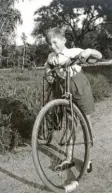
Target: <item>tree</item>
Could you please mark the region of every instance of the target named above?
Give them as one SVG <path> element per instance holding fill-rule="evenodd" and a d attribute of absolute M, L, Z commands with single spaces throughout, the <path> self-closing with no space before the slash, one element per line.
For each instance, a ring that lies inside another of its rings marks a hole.
<path fill-rule="evenodd" d="M 25 65 L 25 61 L 26 49 L 26 43 L 27 37 L 25 33 L 23 32 L 21 36 L 21 38 L 23 42 L 23 59 L 22 68 L 23 70 Z"/>
<path fill-rule="evenodd" d="M 14 2 L 16 1 L 12 0 L 0 0 L 0 44 L 2 48 L 2 54 L 4 57 L 4 53 L 6 55 L 5 51 L 7 50 L 7 46 L 9 45 L 11 40 L 10 38 L 16 27 L 17 23 L 21 24 L 22 22 L 21 16 L 20 12 L 16 9 L 14 9 Z"/>
<path fill-rule="evenodd" d="M 3 36 L 8 35 L 12 33 L 15 29 L 17 23 L 21 23 L 20 24 L 22 23 L 21 16 L 20 12 L 16 9 L 14 9 L 13 4 L 14 4 L 14 0 L 0 0 L 0 33 L 1 37 L 5 37 Z"/>
<path fill-rule="evenodd" d="M 36 65 L 39 66 L 43 66 L 45 63 L 47 59 L 48 55 L 51 51 L 51 50 L 48 45 L 48 44 L 44 42 L 45 43 L 38 44 L 36 47 L 35 53 L 35 57 Z"/>
<path fill-rule="evenodd" d="M 106 27 L 109 22 L 112 22 L 112 5 L 111 0 L 109 0 L 105 2 L 105 0 L 53 0 L 49 6 L 44 6 L 39 9 L 35 12 L 36 19 L 35 20 L 36 25 L 33 31 L 33 34 L 35 37 L 38 36 L 38 38 L 46 37 L 45 31 L 50 28 L 58 26 L 66 29 L 66 36 L 68 41 L 68 45 L 69 47 L 74 45 L 79 46 L 83 48 L 84 47 L 84 38 L 88 36 L 89 33 L 94 32 L 100 33 L 102 27 L 101 23 L 106 25 L 102 28 L 108 31 L 108 28 Z"/>

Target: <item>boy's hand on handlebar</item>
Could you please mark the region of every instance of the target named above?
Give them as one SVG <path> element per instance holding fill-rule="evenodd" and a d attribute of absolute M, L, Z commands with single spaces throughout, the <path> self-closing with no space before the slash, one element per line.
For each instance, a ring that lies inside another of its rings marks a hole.
<path fill-rule="evenodd" d="M 69 58 L 67 58 L 66 62 L 65 62 L 59 66 L 63 66 L 62 67 L 66 65 L 69 66 L 71 63 L 71 59 Z"/>
<path fill-rule="evenodd" d="M 98 61 L 100 58 L 100 54 L 98 53 L 101 53 L 95 50 L 89 49 L 87 49 L 83 51 L 79 54 L 79 59 L 82 63 L 82 64 L 86 63 L 90 64 L 94 64 L 94 63 L 98 62 Z"/>
<path fill-rule="evenodd" d="M 51 54 L 49 54 L 47 61 L 49 64 L 54 66 L 58 64 L 58 58 L 54 56 Z"/>
<path fill-rule="evenodd" d="M 79 59 L 81 63 L 86 63 L 87 60 L 90 55 L 88 52 L 88 50 L 86 50 L 82 51 L 79 55 Z"/>

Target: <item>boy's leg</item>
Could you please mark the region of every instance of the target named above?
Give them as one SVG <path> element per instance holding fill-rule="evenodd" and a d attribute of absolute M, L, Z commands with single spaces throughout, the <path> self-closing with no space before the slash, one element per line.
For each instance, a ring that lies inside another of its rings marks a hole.
<path fill-rule="evenodd" d="M 72 136 L 69 143 L 67 150 L 67 160 L 70 162 L 74 161 L 73 160 L 73 155 L 74 145 L 74 141 L 73 136 Z"/>
<path fill-rule="evenodd" d="M 67 158 L 68 161 L 71 161 L 72 159 L 73 147 L 72 143 L 73 145 L 74 141 L 73 135 L 70 140 L 70 145 L 68 145 Z M 92 132 L 93 129 L 92 128 L 91 118 L 91 115 L 86 115 L 88 121 Z M 90 151 L 90 162 L 92 157 L 91 156 L 91 148 Z M 78 128 L 79 127 L 80 127 L 79 123 L 78 125 L 77 123 L 77 130 Z M 91 145 L 91 147 L 92 147 L 92 146 Z"/>
<path fill-rule="evenodd" d="M 91 116 L 90 112 L 94 112 L 95 108 L 94 110 L 94 101 L 92 93 L 91 87 L 87 78 L 84 74 L 84 73 L 80 72 L 82 73 L 80 73 L 74 77 L 72 78 L 71 85 L 71 92 L 73 97 L 73 101 L 78 104 L 78 105 L 83 111 L 86 115 L 87 118 L 90 125 L 91 131 L 92 129 Z M 90 150 L 90 160 L 88 164 L 88 168 L 87 171 L 90 172 L 91 172 L 92 168 L 91 153 L 91 148 Z M 72 149 L 69 145 L 68 147 L 68 154 L 67 158 L 69 161 L 72 156 Z M 70 140 L 74 140 L 73 138 Z"/>
<path fill-rule="evenodd" d="M 88 121 L 91 129 L 92 131 L 92 126 L 91 119 L 91 115 L 86 115 Z"/>
<path fill-rule="evenodd" d="M 49 84 L 50 83 L 45 82 L 44 89 L 44 104 L 48 103 L 49 101 L 53 100 L 53 85 Z"/>

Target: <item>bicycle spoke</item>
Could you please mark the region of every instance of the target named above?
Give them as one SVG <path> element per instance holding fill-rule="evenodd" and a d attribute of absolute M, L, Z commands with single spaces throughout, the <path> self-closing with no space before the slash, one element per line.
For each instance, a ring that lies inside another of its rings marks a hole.
<path fill-rule="evenodd" d="M 51 132 L 52 140 L 49 141 L 51 142 L 42 145 L 38 139 L 36 139 L 36 147 L 37 147 L 36 151 L 37 151 L 38 162 L 37 169 L 39 166 L 39 170 L 41 170 L 40 176 L 43 175 L 47 179 L 48 179 L 47 183 L 49 183 L 53 184 L 57 187 L 63 187 L 70 183 L 71 177 L 72 175 L 72 180 L 78 180 L 81 176 L 83 173 L 85 169 L 85 162 L 87 155 L 87 148 L 90 144 L 90 140 L 87 140 L 87 138 L 85 134 L 85 123 L 83 119 L 82 115 L 78 114 L 78 112 L 74 110 L 73 115 L 74 119 L 72 121 L 72 115 L 71 110 L 69 107 L 69 103 L 65 104 L 60 104 L 57 106 L 57 102 L 56 100 L 56 105 L 53 106 L 46 111 L 43 115 L 44 115 L 41 119 L 38 130 L 43 126 L 45 131 L 44 131 L 46 135 L 46 140 L 47 140 L 50 132 Z M 71 160 L 74 164 L 69 166 L 69 164 L 64 167 L 60 168 L 57 172 L 57 168 L 64 163 L 64 160 Z"/>

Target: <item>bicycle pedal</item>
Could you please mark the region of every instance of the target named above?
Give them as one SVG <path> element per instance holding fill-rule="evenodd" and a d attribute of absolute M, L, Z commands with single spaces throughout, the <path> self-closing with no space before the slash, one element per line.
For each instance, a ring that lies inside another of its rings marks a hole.
<path fill-rule="evenodd" d="M 70 168 L 74 166 L 75 166 L 75 162 L 74 161 L 70 162 L 64 161 L 62 163 L 55 167 L 55 171 L 62 171 Z"/>

